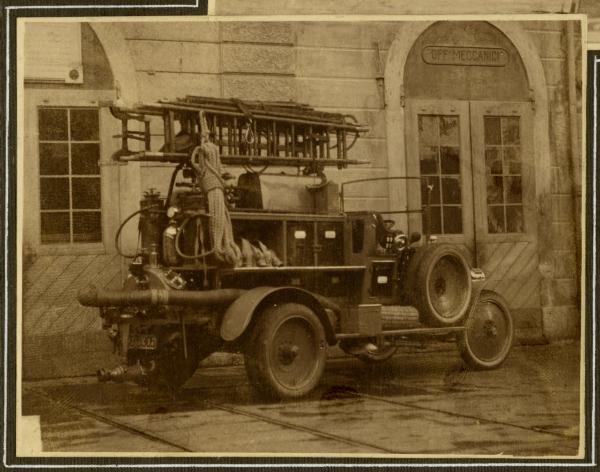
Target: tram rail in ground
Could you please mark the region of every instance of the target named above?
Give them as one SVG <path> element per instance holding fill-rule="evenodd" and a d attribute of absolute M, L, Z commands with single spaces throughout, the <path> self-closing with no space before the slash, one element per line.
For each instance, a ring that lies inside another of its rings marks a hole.
<path fill-rule="evenodd" d="M 203 369 L 175 396 L 140 391 L 139 387 L 126 384 L 97 384 L 90 379 L 72 379 L 68 381 L 26 382 L 23 386 L 26 415 L 41 415 L 44 446 L 49 451 L 81 451 L 93 446 L 95 451 L 107 444 L 107 452 L 144 452 L 165 451 L 179 453 L 296 453 L 429 454 L 433 453 L 484 454 L 576 454 L 578 445 L 578 393 L 572 369 L 548 368 L 542 364 L 543 359 L 561 360 L 545 347 L 517 349 L 517 358 L 505 368 L 491 373 L 463 372 L 459 361 L 439 352 L 433 361 L 430 356 L 391 359 L 391 365 L 365 366 L 351 359 L 330 360 L 321 387 L 306 399 L 283 402 L 267 402 L 253 395 L 242 366 Z M 541 366 L 544 376 L 532 376 L 532 368 Z M 561 356 L 576 355 L 575 348 L 565 352 L 562 346 Z M 519 371 L 523 371 L 530 384 L 523 390 L 524 377 Z M 104 425 L 92 428 L 92 422 Z M 76 430 L 68 431 L 72 424 Z"/>

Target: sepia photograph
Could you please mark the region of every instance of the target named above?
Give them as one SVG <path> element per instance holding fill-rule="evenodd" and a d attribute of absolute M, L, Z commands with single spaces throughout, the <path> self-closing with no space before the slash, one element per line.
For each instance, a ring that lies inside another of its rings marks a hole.
<path fill-rule="evenodd" d="M 585 455 L 585 315 L 582 309 L 582 203 L 585 109 L 586 17 L 578 14 L 462 17 L 223 17 L 20 18 L 17 24 L 17 198 L 18 202 L 17 457 L 224 456 L 298 456 L 307 457 L 577 459 Z"/>

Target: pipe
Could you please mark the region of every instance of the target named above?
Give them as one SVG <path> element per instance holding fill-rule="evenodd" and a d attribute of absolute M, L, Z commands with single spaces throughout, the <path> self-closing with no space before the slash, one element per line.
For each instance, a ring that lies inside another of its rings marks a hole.
<path fill-rule="evenodd" d="M 576 62 L 574 25 L 572 21 L 566 22 L 567 44 L 568 89 L 568 96 L 570 135 L 570 165 L 574 206 L 575 233 L 576 239 L 575 245 L 577 266 L 577 277 L 580 278 L 581 264 L 580 265 L 582 236 L 581 229 L 581 200 L 582 196 L 581 183 L 582 182 L 579 137 L 579 127 L 580 119 L 577 110 L 576 76 Z"/>
<path fill-rule="evenodd" d="M 138 305 L 183 306 L 197 307 L 231 303 L 247 291 L 240 289 L 219 289 L 204 291 L 176 290 L 157 289 L 125 291 L 100 289 L 91 285 L 79 291 L 77 298 L 80 304 L 84 306 L 104 307 Z"/>
<path fill-rule="evenodd" d="M 439 335 L 457 332 L 466 331 L 466 326 L 452 326 L 450 327 L 420 328 L 394 329 L 396 330 L 381 331 L 380 336 L 387 337 L 391 336 L 428 335 Z M 341 333 L 335 335 L 336 340 L 363 338 L 372 338 L 374 335 L 367 335 L 359 333 Z"/>

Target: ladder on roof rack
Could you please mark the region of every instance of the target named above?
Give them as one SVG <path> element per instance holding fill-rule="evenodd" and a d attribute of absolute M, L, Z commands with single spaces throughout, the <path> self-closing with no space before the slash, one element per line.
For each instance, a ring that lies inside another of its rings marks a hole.
<path fill-rule="evenodd" d="M 111 112 L 122 123 L 121 148 L 112 157 L 120 161 L 145 161 L 182 162 L 189 156 L 189 152 L 199 141 L 204 116 L 210 139 L 218 146 L 222 163 L 234 165 L 267 165 L 305 167 L 313 171 L 326 166 L 346 167 L 350 164 L 362 164 L 370 162 L 348 159 L 348 152 L 360 135 L 368 131 L 367 127 L 358 123 L 352 115 L 318 111 L 305 104 L 289 102 L 242 101 L 238 99 L 224 99 L 189 95 L 172 101 L 164 100 L 131 108 L 111 106 Z M 154 117 L 162 117 L 165 143 L 159 151 L 151 149 L 150 121 Z M 144 151 L 129 150 L 129 140 L 144 141 Z M 144 122 L 144 131 L 129 128 L 132 121 Z M 176 132 L 176 122 L 180 127 Z"/>

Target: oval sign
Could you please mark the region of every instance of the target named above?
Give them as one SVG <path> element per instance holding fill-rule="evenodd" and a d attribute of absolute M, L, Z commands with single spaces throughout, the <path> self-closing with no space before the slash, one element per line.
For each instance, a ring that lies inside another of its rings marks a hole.
<path fill-rule="evenodd" d="M 424 62 L 428 64 L 439 65 L 453 65 L 484 66 L 501 67 L 506 65 L 508 61 L 508 52 L 501 48 L 471 47 L 434 46 L 425 46 L 422 51 L 422 57 Z"/>

